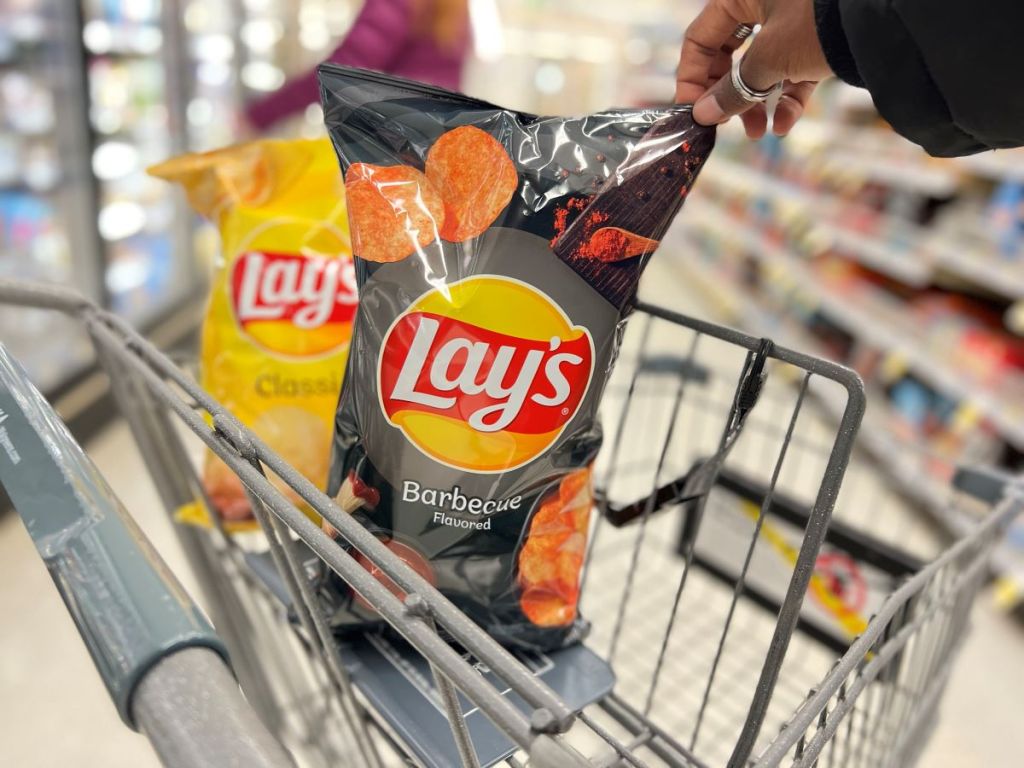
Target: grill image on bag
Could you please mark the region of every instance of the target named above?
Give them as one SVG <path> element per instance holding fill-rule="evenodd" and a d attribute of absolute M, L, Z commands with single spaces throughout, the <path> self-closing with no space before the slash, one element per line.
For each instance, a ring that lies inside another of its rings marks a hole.
<path fill-rule="evenodd" d="M 183 370 L 117 318 L 60 289 L 2 280 L 0 302 L 66 312 L 85 326 L 168 513 L 203 498 L 194 460 L 208 447 L 243 481 L 262 532 L 232 536 L 219 529 L 175 526 L 214 629 L 165 637 L 150 626 L 153 654 L 119 653 L 143 636 L 117 637 L 89 629 L 128 614 L 134 593 L 109 582 L 126 569 L 83 567 L 81 563 L 159 562 L 126 514 L 123 535 L 105 538 L 69 515 L 57 537 L 69 551 L 103 553 L 89 560 L 52 557 L 47 561 L 95 657 L 135 660 L 119 669 L 100 666 L 127 722 L 148 734 L 166 766 L 227 765 L 232 758 L 253 766 L 526 766 L 909 766 L 926 740 L 992 548 L 1024 504 L 1022 486 L 986 469 L 962 469 L 948 502 L 978 512 L 978 527 L 957 542 L 907 551 L 893 526 L 872 517 L 879 492 L 850 462 L 865 405 L 860 379 L 848 369 L 748 335 L 641 302 L 629 320 L 602 405 L 603 444 L 595 465 L 595 502 L 584 561 L 579 611 L 588 629 L 581 643 L 549 652 L 506 650 L 472 622 L 434 587 L 233 418 Z M 330 570 L 380 616 L 386 628 L 336 637 L 327 621 L 331 607 L 317 587 Z M 0 357 L 0 382 L 31 429 L 43 436 L 61 425 L 10 358 Z M 342 547 L 289 501 L 273 481 L 283 482 L 338 530 Z M 67 447 L 63 474 L 94 471 L 84 456 Z M 94 516 L 105 487 L 98 481 L 77 497 Z M 211 648 L 221 641 L 245 701 Z M 171 577 L 154 565 L 155 583 Z"/>

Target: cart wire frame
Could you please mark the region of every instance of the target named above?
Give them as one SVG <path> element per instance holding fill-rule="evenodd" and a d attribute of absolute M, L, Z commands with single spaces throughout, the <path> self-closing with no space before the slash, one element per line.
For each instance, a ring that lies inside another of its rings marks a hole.
<path fill-rule="evenodd" d="M 764 733 L 767 716 L 829 524 L 865 408 L 863 383 L 850 369 L 714 324 L 641 303 L 631 323 L 639 333 L 639 352 L 619 361 L 621 414 L 612 420 L 602 455 L 606 464 L 584 567 L 583 586 L 601 573 L 598 548 L 612 503 L 615 472 L 629 454 L 629 414 L 650 376 L 668 377 L 665 437 L 647 465 L 654 472 L 636 520 L 624 529 L 634 536 L 607 657 L 615 663 L 645 539 L 662 511 L 685 508 L 688 524 L 699 529 L 716 478 L 763 396 L 762 387 L 776 364 L 797 371 L 794 404 L 778 430 L 780 442 L 746 551 L 740 560 L 718 646 L 708 670 L 692 735 L 675 732 L 652 717 L 662 667 L 671 661 L 670 641 L 689 574 L 695 569 L 693 540 L 682 548 L 683 564 L 645 697 L 629 700 L 615 691 L 597 704 L 616 729 L 600 721 L 592 708 L 577 712 L 425 580 L 220 405 L 187 374 L 123 321 L 65 288 L 0 280 L 0 303 L 57 310 L 78 318 L 90 335 L 101 364 L 167 511 L 206 497 L 170 411 L 242 480 L 277 570 L 288 589 L 299 630 L 293 634 L 309 656 L 329 704 L 320 715 L 339 719 L 348 752 L 335 757 L 371 767 L 391 765 L 382 750 L 404 751 L 354 687 L 295 541 L 295 536 L 367 601 L 430 665 L 463 766 L 480 765 L 456 690 L 466 697 L 520 749 L 507 763 L 549 768 L 660 764 L 698 767 L 711 765 L 695 748 L 738 603 L 746 596 L 748 570 L 769 510 L 813 378 L 836 384 L 845 391 L 845 404 L 812 500 L 754 687 L 737 695 L 750 701 L 728 751 L 727 766 L 908 765 L 925 741 L 954 653 L 963 638 L 971 603 L 986 573 L 987 557 L 1007 524 L 1024 508 L 1022 486 L 994 475 L 999 499 L 988 499 L 995 508 L 974 531 L 916 573 L 886 599 L 859 636 L 774 735 Z M 252 652 L 256 622 L 225 574 L 233 575 L 259 593 L 259 585 L 246 571 L 244 554 L 214 516 L 214 531 L 175 526 L 216 628 L 230 650 L 232 667 L 250 704 L 275 738 L 290 730 L 267 669 L 274 659 Z M 696 350 L 708 338 L 743 352 L 742 363 L 732 375 L 733 394 L 713 446 L 666 497 L 665 478 L 679 472 L 669 457 L 685 392 L 701 374 Z M 146 726 L 154 717 L 137 716 L 166 766 L 204 765 L 202 756 L 176 743 L 175 719 L 186 715 L 165 709 L 158 720 L 159 739 Z M 279 484 L 286 486 L 336 529 L 346 547 L 329 537 L 287 498 Z M 648 347 L 655 324 L 690 333 L 687 345 L 673 340 L 663 355 Z M 530 706 L 525 713 L 478 673 L 472 660 L 485 665 Z M 355 559 L 357 551 L 406 593 L 401 600 Z M 601 756 L 589 758 L 577 748 L 581 729 L 601 748 Z M 258 765 L 282 765 L 279 753 L 267 747 Z M 466 653 L 458 652 L 444 637 L 454 639 Z"/>

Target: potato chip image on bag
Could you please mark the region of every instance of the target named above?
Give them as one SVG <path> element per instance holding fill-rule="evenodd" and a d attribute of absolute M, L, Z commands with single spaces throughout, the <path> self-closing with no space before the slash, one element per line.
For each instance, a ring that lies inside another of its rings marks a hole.
<path fill-rule="evenodd" d="M 345 178 L 346 195 L 357 202 L 350 217 L 352 231 L 353 249 L 363 259 L 376 262 L 393 262 L 406 258 L 417 249 L 437 239 L 439 230 L 445 219 L 444 207 L 440 195 L 424 174 L 419 170 L 406 166 L 377 166 L 357 162 L 348 169 Z"/>
<path fill-rule="evenodd" d="M 357 300 L 343 181 L 328 140 L 266 140 L 202 154 L 179 157 L 149 169 L 153 175 L 182 184 L 192 206 L 219 228 L 222 249 L 214 274 L 201 337 L 200 384 L 309 480 L 322 486 L 327 477 L 334 412 L 340 390 Z M 205 459 L 203 481 L 208 498 L 230 531 L 257 528 L 240 479 L 211 452 Z M 180 510 L 179 520 L 203 523 L 206 510 L 199 504 Z M 282 483 L 280 488 L 298 505 L 301 501 Z"/>
<path fill-rule="evenodd" d="M 519 113 L 453 93 L 368 71 L 325 65 L 319 70 L 326 123 L 346 180 L 360 303 L 343 390 L 338 403 L 328 493 L 498 641 L 534 649 L 552 649 L 580 639 L 587 626 L 577 610 L 593 502 L 590 466 L 602 442 L 597 409 L 617 352 L 622 325 L 634 305 L 638 281 L 713 146 L 714 130 L 693 123 L 689 106 L 609 111 L 573 118 L 542 117 Z M 357 629 L 380 620 L 340 579 L 328 575 L 320 591 L 336 630 Z"/>
<path fill-rule="evenodd" d="M 445 240 L 460 242 L 478 236 L 487 229 L 497 216 L 508 204 L 518 185 L 518 178 L 514 164 L 503 145 L 483 130 L 472 126 L 463 126 L 445 133 L 431 146 L 425 162 L 426 176 L 444 201 L 445 215 L 440 234 Z"/>

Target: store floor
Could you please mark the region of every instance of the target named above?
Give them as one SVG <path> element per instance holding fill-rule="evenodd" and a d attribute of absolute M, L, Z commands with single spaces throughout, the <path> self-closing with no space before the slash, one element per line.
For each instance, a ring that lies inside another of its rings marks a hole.
<path fill-rule="evenodd" d="M 21 768 L 122 768 L 145 768 L 158 765 L 146 741 L 122 726 L 67 613 L 17 516 L 7 514 L 0 521 L 0 611 L 4 618 L 0 650 L 0 763 Z M 954 670 L 933 738 L 919 765 L 929 768 L 1015 768 L 1024 762 L 1024 733 L 1020 726 L 1020 699 L 1024 686 L 1024 630 L 998 613 L 985 590 L 974 609 L 974 625 Z M 117 422 L 86 447 L 119 496 L 188 588 L 189 577 L 168 520 L 163 515 L 125 424 Z"/>

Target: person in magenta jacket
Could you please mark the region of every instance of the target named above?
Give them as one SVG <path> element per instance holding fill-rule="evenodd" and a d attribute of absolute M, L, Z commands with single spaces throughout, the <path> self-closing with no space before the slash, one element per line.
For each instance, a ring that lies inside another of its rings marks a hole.
<path fill-rule="evenodd" d="M 469 50 L 470 38 L 466 0 L 367 0 L 341 45 L 327 59 L 335 63 L 377 70 L 455 90 L 459 89 L 464 61 Z M 255 129 L 263 130 L 319 101 L 319 93 L 315 70 L 290 81 L 277 91 L 245 108 L 249 124 Z"/>

